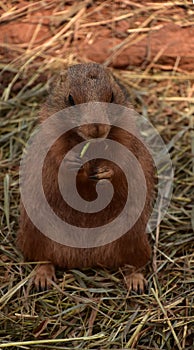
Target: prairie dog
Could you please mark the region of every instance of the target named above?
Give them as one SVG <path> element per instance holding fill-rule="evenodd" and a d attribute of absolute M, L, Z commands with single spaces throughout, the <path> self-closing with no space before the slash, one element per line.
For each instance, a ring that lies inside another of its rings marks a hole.
<path fill-rule="evenodd" d="M 66 133 L 64 137 L 59 139 L 56 144 L 48 154 L 44 166 L 43 176 L 45 193 L 48 198 L 50 205 L 61 218 L 82 227 L 86 221 L 85 214 L 77 213 L 63 201 L 58 189 L 57 178 L 59 166 L 65 153 L 74 146 L 84 140 L 89 140 L 93 138 L 108 138 L 122 144 L 134 154 L 143 169 L 147 187 L 147 193 L 144 208 L 140 216 L 131 229 L 118 239 L 108 244 L 92 248 L 76 248 L 63 245 L 48 238 L 34 226 L 27 214 L 22 202 L 21 205 L 20 225 L 17 240 L 17 244 L 23 254 L 25 259 L 29 261 L 49 261 L 49 263 L 38 266 L 34 282 L 37 288 L 43 289 L 50 286 L 51 280 L 55 280 L 55 266 L 67 269 L 100 266 L 104 266 L 108 268 L 118 268 L 129 264 L 132 268 L 125 278 L 126 283 L 129 289 L 144 290 L 145 279 L 139 271 L 150 259 L 151 249 L 145 231 L 150 214 L 154 185 L 154 169 L 151 156 L 144 145 L 124 130 L 112 127 L 102 118 L 99 123 L 81 126 Z M 50 89 L 50 93 L 40 112 L 40 122 L 44 122 L 48 117 L 65 108 L 84 103 L 95 101 L 113 103 L 132 108 L 127 91 L 123 85 L 111 74 L 109 70 L 98 64 L 91 63 L 72 66 L 52 82 Z M 94 200 L 96 195 L 95 186 L 97 181 L 106 179 L 112 182 L 115 191 L 113 203 L 109 211 L 104 211 L 98 215 L 91 215 L 87 221 L 88 227 L 95 222 L 96 226 L 100 226 L 109 214 L 109 220 L 115 216 L 123 206 L 126 199 L 127 185 L 124 177 L 120 169 L 109 161 L 99 159 L 90 162 L 83 166 L 77 177 L 77 186 L 80 193 L 88 201 Z M 63 180 L 68 182 L 68 174 L 72 165 L 79 161 L 79 155 L 74 159 L 66 159 L 66 172 Z M 40 203 L 36 202 L 36 206 L 41 210 Z M 33 177 L 29 177 L 29 181 L 34 181 Z"/>

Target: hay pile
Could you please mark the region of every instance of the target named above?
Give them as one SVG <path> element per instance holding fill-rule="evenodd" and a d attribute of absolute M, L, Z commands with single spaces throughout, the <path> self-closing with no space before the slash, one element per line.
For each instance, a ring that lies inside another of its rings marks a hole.
<path fill-rule="evenodd" d="M 149 118 L 168 144 L 175 172 L 173 196 L 167 215 L 157 230 L 149 236 L 153 247 L 153 261 L 146 267 L 149 284 L 149 293 L 145 295 L 128 294 L 119 271 L 113 274 L 104 269 L 77 271 L 57 271 L 58 283 L 55 288 L 44 293 L 39 293 L 33 290 L 29 283 L 34 266 L 22 262 L 22 258 L 15 246 L 15 239 L 18 226 L 19 180 L 18 172 L 22 151 L 35 125 L 40 104 L 45 98 L 48 78 L 59 69 L 79 60 L 75 48 L 78 23 L 87 23 L 87 11 L 92 9 L 95 23 L 100 15 L 99 7 L 103 4 L 99 1 L 67 2 L 65 9 L 62 2 L 38 1 L 15 4 L 10 1 L 1 3 L 2 24 L 29 23 L 29 17 L 36 9 L 42 15 L 43 21 L 37 21 L 34 32 L 27 44 L 8 41 L 1 44 L 1 64 L 0 87 L 2 94 L 0 128 L 0 192 L 1 229 L 0 237 L 0 349 L 130 349 L 169 350 L 194 349 L 193 274 L 194 253 L 192 221 L 194 226 L 193 202 L 194 198 L 194 167 L 193 156 L 194 148 L 193 119 L 194 105 L 194 74 L 178 68 L 179 57 L 172 66 L 162 66 L 157 64 L 157 59 L 139 68 L 132 67 L 116 73 L 128 86 L 132 102 L 138 111 Z M 120 3 L 116 1 L 120 15 L 126 12 L 126 6 L 133 5 L 133 1 L 124 1 Z M 48 24 L 53 36 L 48 39 L 46 32 L 36 41 L 40 29 Z M 142 3 L 145 16 L 152 16 L 155 22 L 158 14 Z M 189 25 L 187 20 L 179 16 L 179 12 L 172 20 L 179 25 Z M 193 11 L 192 5 L 186 0 L 183 6 L 185 11 Z M 161 16 L 165 20 L 170 21 L 168 8 Z M 171 5 L 174 11 L 181 5 L 178 1 Z M 110 6 L 111 1 L 104 1 L 103 9 Z M 160 8 L 164 7 L 162 3 L 157 3 Z M 96 31 L 96 24 L 91 30 Z"/>

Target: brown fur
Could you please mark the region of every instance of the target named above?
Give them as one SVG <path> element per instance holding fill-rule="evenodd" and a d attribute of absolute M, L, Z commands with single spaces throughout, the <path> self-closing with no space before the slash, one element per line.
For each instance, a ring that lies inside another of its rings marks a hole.
<path fill-rule="evenodd" d="M 61 196 L 58 189 L 57 178 L 58 168 L 65 153 L 82 140 L 79 131 L 86 139 L 92 137 L 101 137 L 109 132 L 108 138 L 120 142 L 134 153 L 143 169 L 147 184 L 147 197 L 143 212 L 134 226 L 125 235 L 113 242 L 101 247 L 83 249 L 64 246 L 51 240 L 38 231 L 29 218 L 22 204 L 21 205 L 20 227 L 17 239 L 17 243 L 27 261 L 50 261 L 53 265 L 65 268 L 79 268 L 97 266 L 105 266 L 109 268 L 117 268 L 126 264 L 130 265 L 137 269 L 144 266 L 150 258 L 151 251 L 145 231 L 150 212 L 150 208 L 153 196 L 154 178 L 154 171 L 151 157 L 141 142 L 121 129 L 104 125 L 104 119 L 98 127 L 92 126 L 74 130 L 67 133 L 66 137 L 60 138 L 49 152 L 45 162 L 43 176 L 45 193 L 50 205 L 60 217 L 71 223 L 75 222 L 83 227 L 87 225 L 100 226 L 107 218 L 103 216 L 108 214 L 110 221 L 121 210 L 126 198 L 127 186 L 125 178 L 118 167 L 105 160 L 92 161 L 84 166 L 79 173 L 77 180 L 78 190 L 84 199 L 91 200 L 96 197 L 95 182 L 87 177 L 97 169 L 98 174 L 103 167 L 111 169 L 110 179 L 116 191 L 112 202 L 104 214 L 81 214 L 66 205 Z M 97 64 L 83 64 L 70 67 L 66 73 L 54 81 L 48 98 L 40 113 L 40 120 L 43 121 L 51 115 L 62 109 L 69 106 L 68 97 L 70 93 L 76 104 L 92 101 L 111 102 L 113 92 L 114 103 L 131 107 L 125 88 L 116 80 L 108 70 Z M 68 178 L 64 180 L 68 183 Z M 51 274 L 48 278 L 53 278 Z M 33 178 L 28 180 L 33 181 Z"/>

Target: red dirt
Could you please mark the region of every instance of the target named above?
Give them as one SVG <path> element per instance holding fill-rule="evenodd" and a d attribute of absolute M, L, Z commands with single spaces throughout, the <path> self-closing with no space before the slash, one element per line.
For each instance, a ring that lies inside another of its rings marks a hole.
<path fill-rule="evenodd" d="M 105 38 L 102 31 L 95 35 L 95 39 L 91 44 L 87 43 L 80 45 L 80 55 L 88 59 L 102 63 L 110 58 L 110 62 L 114 67 L 119 68 L 127 67 L 128 65 L 133 66 L 140 65 L 144 63 L 150 63 L 153 59 L 157 58 L 157 63 L 165 65 L 165 64 L 173 66 L 178 58 L 179 61 L 179 67 L 180 67 L 186 70 L 193 70 L 194 66 L 194 28 L 188 27 L 182 28 L 172 23 L 163 24 L 161 29 L 144 34 L 142 39 L 136 43 L 133 44 L 129 47 L 124 48 L 114 54 L 114 48 L 122 43 L 122 39 L 111 37 L 111 32 L 107 33 Z"/>
<path fill-rule="evenodd" d="M 162 65 L 164 69 L 172 68 L 176 64 L 178 68 L 190 71 L 194 70 L 194 29 L 191 25 L 192 10 L 188 7 L 173 5 L 159 10 L 155 7 L 158 2 L 141 1 L 141 6 L 138 0 L 132 2 L 127 0 L 122 2 L 116 1 L 112 4 L 108 1 L 103 4 L 99 1 L 92 2 L 90 7 L 85 7 L 85 10 L 76 22 L 70 26 L 72 33 L 65 43 L 64 39 L 58 41 L 57 51 L 52 54 L 62 56 L 72 53 L 77 57 L 79 61 L 87 61 L 89 60 L 107 64 L 117 68 L 124 68 L 128 66 L 141 66 L 145 67 L 151 63 Z M 79 5 L 79 2 L 68 1 L 64 8 L 60 2 L 51 2 L 47 0 L 43 4 L 35 6 L 39 2 L 34 2 L 31 8 L 33 11 L 24 8 L 29 6 L 29 2 L 25 1 L 21 1 L 16 4 L 17 9 L 23 9 L 22 14 L 15 19 L 10 13 L 6 15 L 2 8 L 0 11 L 1 18 L 0 25 L 0 52 L 2 59 L 6 62 L 16 57 L 22 49 L 29 48 L 29 42 L 31 48 L 41 45 L 49 40 L 55 33 L 60 31 L 68 22 L 61 17 L 60 12 L 71 9 L 70 5 L 75 4 Z M 145 20 L 149 23 L 146 25 L 147 31 L 128 33 L 128 30 L 140 28 Z M 113 21 L 111 19 L 124 15 L 124 19 Z M 106 21 L 109 23 L 95 24 L 100 21 Z M 13 8 L 13 6 L 8 4 L 7 8 Z M 14 48 L 9 47 L 10 44 L 14 44 Z M 149 7 L 145 12 L 145 5 Z M 153 14 L 152 20 L 148 17 Z"/>

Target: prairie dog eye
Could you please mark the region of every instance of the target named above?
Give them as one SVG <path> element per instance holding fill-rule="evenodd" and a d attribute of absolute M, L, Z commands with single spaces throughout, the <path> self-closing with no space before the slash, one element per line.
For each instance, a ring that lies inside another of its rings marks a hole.
<path fill-rule="evenodd" d="M 112 91 L 112 93 L 110 103 L 113 103 L 114 99 L 114 95 Z"/>
<path fill-rule="evenodd" d="M 69 94 L 68 100 L 71 106 L 74 106 L 75 104 L 74 100 L 71 94 Z"/>

